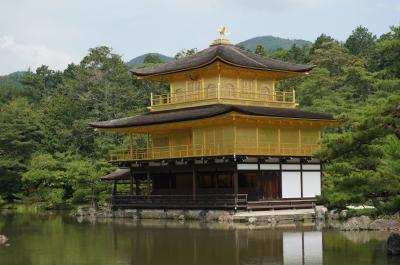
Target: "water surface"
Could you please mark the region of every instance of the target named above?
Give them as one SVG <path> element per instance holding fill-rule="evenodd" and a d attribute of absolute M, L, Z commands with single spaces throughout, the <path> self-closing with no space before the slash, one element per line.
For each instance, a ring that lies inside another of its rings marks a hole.
<path fill-rule="evenodd" d="M 272 264 L 349 264 L 359 265 L 400 264 L 400 260 L 386 256 L 385 243 L 388 233 L 376 232 L 344 232 L 318 228 L 312 225 L 307 226 L 299 225 L 272 229 L 262 225 L 250 226 L 243 224 L 227 224 L 192 222 L 181 223 L 177 221 L 128 221 L 124 220 L 103 222 L 87 221 L 61 215 L 3 214 L 0 218 L 0 234 L 6 234 L 10 239 L 10 246 L 0 246 L 0 265 L 61 265 L 65 264 L 86 265 L 112 265 L 123 264 L 146 265 L 150 264 L 179 265 L 195 264 L 199 265 Z"/>

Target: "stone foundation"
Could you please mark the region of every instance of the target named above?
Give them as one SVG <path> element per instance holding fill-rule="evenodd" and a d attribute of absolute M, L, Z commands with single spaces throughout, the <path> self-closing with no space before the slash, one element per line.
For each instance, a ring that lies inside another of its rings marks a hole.
<path fill-rule="evenodd" d="M 95 210 L 91 208 L 80 208 L 73 215 L 80 217 L 87 217 L 101 219 L 132 219 L 136 220 L 141 219 L 166 220 L 176 220 L 180 221 L 191 220 L 207 222 L 217 221 L 226 223 L 237 222 L 252 224 L 255 223 L 266 223 L 273 224 L 280 223 L 307 222 L 322 218 L 311 209 L 305 210 L 297 210 L 281 212 L 280 211 L 250 212 L 239 212 L 219 210 L 188 210 L 138 209 L 129 209 L 112 211 L 111 209 L 105 209 Z"/>

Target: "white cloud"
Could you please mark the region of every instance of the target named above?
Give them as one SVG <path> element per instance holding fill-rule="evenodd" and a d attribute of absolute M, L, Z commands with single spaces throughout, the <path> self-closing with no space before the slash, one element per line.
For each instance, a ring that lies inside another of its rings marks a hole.
<path fill-rule="evenodd" d="M 58 70 L 62 70 L 70 63 L 74 61 L 74 58 L 65 52 L 60 50 L 50 48 L 44 45 L 30 44 L 24 44 L 16 42 L 13 36 L 4 35 L 0 37 L 0 57 L 2 62 L 0 65 L 0 75 L 16 71 L 25 70 L 29 67 L 33 70 L 42 65 L 48 65 L 51 69 Z"/>

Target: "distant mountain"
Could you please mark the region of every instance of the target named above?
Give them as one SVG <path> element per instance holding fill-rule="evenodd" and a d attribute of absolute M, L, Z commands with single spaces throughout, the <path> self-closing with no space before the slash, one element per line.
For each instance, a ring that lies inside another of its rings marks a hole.
<path fill-rule="evenodd" d="M 154 55 L 158 56 L 161 60 L 161 61 L 165 62 L 169 62 L 175 60 L 173 57 L 171 57 L 158 53 L 147 53 L 134 58 L 128 62 L 126 63 L 131 67 L 135 67 L 143 64 L 144 62 L 145 57 L 148 55 Z"/>
<path fill-rule="evenodd" d="M 0 78 L 7 78 L 18 77 L 24 74 L 26 71 L 15 71 L 17 72 L 13 72 L 11 73 L 6 75 L 0 76 Z"/>
<path fill-rule="evenodd" d="M 258 37 L 255 37 L 236 44 L 250 50 L 254 51 L 255 50 L 257 45 L 261 45 L 263 46 L 265 50 L 272 51 L 278 49 L 278 48 L 289 49 L 291 48 L 293 44 L 295 44 L 299 46 L 311 45 L 312 43 L 308 41 L 300 39 L 287 39 L 271 36 L 262 36 Z"/>

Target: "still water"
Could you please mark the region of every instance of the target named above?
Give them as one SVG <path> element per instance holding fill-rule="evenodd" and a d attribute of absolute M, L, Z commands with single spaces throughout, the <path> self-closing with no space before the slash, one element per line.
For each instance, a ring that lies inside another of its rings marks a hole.
<path fill-rule="evenodd" d="M 171 265 L 184 265 L 195 264 L 199 265 L 272 264 L 385 264 L 400 264 L 400 260 L 388 257 L 385 251 L 385 240 L 389 234 L 380 232 L 343 232 L 309 226 L 287 226 L 273 229 L 261 226 L 250 226 L 243 224 L 228 224 L 168 221 L 123 221 L 105 222 L 82 220 L 66 216 L 58 215 L 0 214 L 0 233 L 9 236 L 11 246 L 0 246 L 0 265 L 81 265 L 108 265 L 125 264 L 146 265 L 150 264 Z"/>

